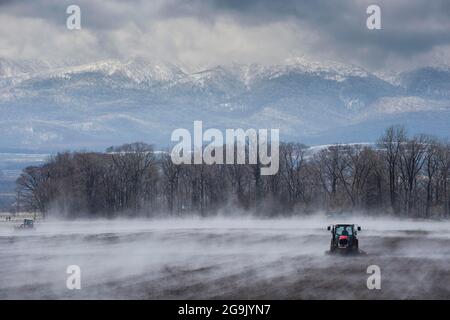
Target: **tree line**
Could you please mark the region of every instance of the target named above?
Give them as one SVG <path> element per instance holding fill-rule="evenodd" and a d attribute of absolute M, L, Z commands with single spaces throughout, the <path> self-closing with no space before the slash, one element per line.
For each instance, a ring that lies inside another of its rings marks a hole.
<path fill-rule="evenodd" d="M 409 136 L 402 126 L 392 126 L 373 144 L 337 144 L 319 148 L 310 148 L 300 143 L 281 143 L 279 151 L 279 172 L 271 176 L 261 176 L 261 164 L 220 164 L 174 165 L 168 152 L 155 152 L 151 146 L 144 143 L 137 143 L 108 148 L 105 152 L 69 152 L 59 153 L 49 159 L 45 165 L 26 167 L 17 181 L 18 200 L 23 208 L 45 214 L 52 213 L 66 217 L 103 217 L 173 215 L 197 214 L 207 216 L 223 212 L 228 214 L 247 212 L 257 215 L 272 216 L 315 213 L 319 210 L 336 212 L 345 211 L 361 212 L 375 215 L 386 214 L 410 217 L 449 217 L 450 201 L 449 181 L 450 177 L 450 143 L 424 134 Z"/>

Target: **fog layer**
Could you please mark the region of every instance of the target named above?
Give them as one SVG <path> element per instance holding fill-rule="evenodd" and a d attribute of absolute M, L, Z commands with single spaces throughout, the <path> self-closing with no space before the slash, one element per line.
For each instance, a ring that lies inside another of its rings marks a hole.
<path fill-rule="evenodd" d="M 355 256 L 328 255 L 330 234 L 325 227 L 337 221 L 321 218 L 283 219 L 191 219 L 115 221 L 53 221 L 37 222 L 35 231 L 14 231 L 11 223 L 0 223 L 0 298 L 52 299 L 206 299 L 210 298 L 267 299 L 361 299 L 450 298 L 450 222 L 355 218 L 340 222 L 358 223 L 362 228 L 359 237 L 360 248 L 368 254 Z M 77 264 L 81 269 L 81 290 L 67 290 L 66 285 L 66 267 Z M 381 290 L 369 290 L 366 285 L 368 266 L 374 264 L 381 268 Z"/>

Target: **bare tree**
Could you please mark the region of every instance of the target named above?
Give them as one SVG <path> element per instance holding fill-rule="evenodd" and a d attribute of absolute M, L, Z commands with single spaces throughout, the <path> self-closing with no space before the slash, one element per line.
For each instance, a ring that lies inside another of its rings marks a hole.
<path fill-rule="evenodd" d="M 384 135 L 378 140 L 377 144 L 385 158 L 387 169 L 388 167 L 389 183 L 389 187 L 390 201 L 391 207 L 395 212 L 398 208 L 397 207 L 398 179 L 398 169 L 399 157 L 402 144 L 405 143 L 406 137 L 406 131 L 404 127 L 398 126 L 390 126 L 386 131 Z"/>
<path fill-rule="evenodd" d="M 424 135 L 419 135 L 408 140 L 400 146 L 399 163 L 401 182 L 404 193 L 403 200 L 404 206 L 403 208 L 406 215 L 410 215 L 411 211 L 413 208 L 415 199 L 414 197 L 414 193 L 416 186 L 418 176 L 421 171 L 426 159 L 426 154 L 429 142 L 429 138 Z"/>
<path fill-rule="evenodd" d="M 223 164 L 174 164 L 168 152 L 155 153 L 150 145 L 137 143 L 108 148 L 107 153 L 93 152 L 58 153 L 42 166 L 25 168 L 17 181 L 18 195 L 26 208 L 46 213 L 53 208 L 55 212 L 72 217 L 86 215 L 112 217 L 127 215 L 182 214 L 186 212 L 198 213 L 204 216 L 214 214 L 224 207 L 238 208 L 262 215 L 270 215 L 308 213 L 318 209 L 333 210 L 354 210 L 379 213 L 390 207 L 394 215 L 420 216 L 429 217 L 436 215 L 449 216 L 450 145 L 424 135 L 419 135 L 409 138 L 402 127 L 390 127 L 375 146 L 365 145 L 332 145 L 318 150 L 295 143 L 281 143 L 280 148 L 280 167 L 278 173 L 272 176 L 261 176 L 261 163 L 244 164 Z"/>

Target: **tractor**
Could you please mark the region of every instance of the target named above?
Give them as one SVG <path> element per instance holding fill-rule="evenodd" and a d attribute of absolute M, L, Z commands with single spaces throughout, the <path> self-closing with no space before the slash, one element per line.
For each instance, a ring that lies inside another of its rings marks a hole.
<path fill-rule="evenodd" d="M 330 246 L 330 252 L 333 253 L 339 252 L 342 253 L 359 253 L 359 245 L 357 233 L 361 231 L 361 227 L 354 224 L 335 224 L 337 225 L 332 225 L 327 228 L 332 234 Z"/>
<path fill-rule="evenodd" d="M 33 230 L 34 228 L 34 220 L 30 219 L 24 219 L 23 223 L 14 227 L 17 230 Z"/>

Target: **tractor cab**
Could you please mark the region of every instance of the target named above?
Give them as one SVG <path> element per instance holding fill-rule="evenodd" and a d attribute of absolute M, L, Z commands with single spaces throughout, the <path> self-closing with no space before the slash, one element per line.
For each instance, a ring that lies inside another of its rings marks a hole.
<path fill-rule="evenodd" d="M 15 226 L 15 229 L 18 230 L 34 229 L 34 220 L 30 219 L 24 219 L 22 224 Z"/>

